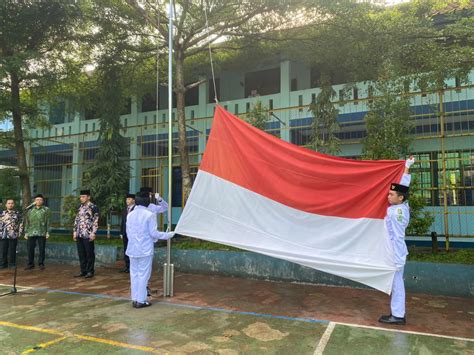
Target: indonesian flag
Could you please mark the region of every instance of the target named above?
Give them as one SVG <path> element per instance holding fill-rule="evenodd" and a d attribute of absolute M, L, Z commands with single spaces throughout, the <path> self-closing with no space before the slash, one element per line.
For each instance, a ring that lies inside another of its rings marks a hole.
<path fill-rule="evenodd" d="M 217 105 L 210 137 L 194 185 L 176 229 L 179 234 L 228 245 L 286 260 L 362 283 L 390 294 L 395 269 L 392 245 L 384 224 L 387 205 L 387 195 L 391 183 L 400 181 L 404 170 L 404 161 L 358 161 L 325 155 L 291 144 L 251 126 Z"/>

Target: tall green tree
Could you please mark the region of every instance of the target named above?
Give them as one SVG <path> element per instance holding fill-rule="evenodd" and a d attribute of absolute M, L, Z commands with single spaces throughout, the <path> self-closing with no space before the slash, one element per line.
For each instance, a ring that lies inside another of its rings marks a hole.
<path fill-rule="evenodd" d="M 99 148 L 93 163 L 85 172 L 85 185 L 90 187 L 92 195 L 103 214 L 107 215 L 112 211 L 118 211 L 122 209 L 125 194 L 128 190 L 128 186 L 130 175 L 128 141 L 121 133 L 122 128 L 120 116 L 126 103 L 126 97 L 124 93 L 124 78 L 121 74 L 125 67 L 109 62 L 105 62 L 97 69 L 98 86 L 94 92 L 101 105 L 97 105 L 100 126 L 98 142 Z"/>
<path fill-rule="evenodd" d="M 2 168 L 0 171 L 0 198 L 3 199 L 3 203 L 5 203 L 7 198 L 12 198 L 18 203 L 20 199 L 20 185 L 17 173 L 15 169 L 9 168 Z"/>
<path fill-rule="evenodd" d="M 411 116 L 410 101 L 408 96 L 403 93 L 403 80 L 385 76 L 376 85 L 376 95 L 369 107 L 369 111 L 365 118 L 367 129 L 367 136 L 362 140 L 363 148 L 363 158 L 372 160 L 389 159 L 403 159 L 409 156 L 411 151 L 411 145 L 414 138 L 410 132 L 414 126 Z M 434 220 L 433 215 L 425 210 L 426 202 L 420 191 L 416 176 L 416 172 L 411 172 L 414 177 L 410 189 L 410 196 L 409 200 L 410 208 L 410 223 L 407 229 L 407 233 L 411 235 L 426 235 Z"/>
<path fill-rule="evenodd" d="M 337 119 L 339 111 L 335 107 L 332 99 L 336 96 L 336 92 L 330 84 L 329 78 L 324 77 L 320 92 L 316 98 L 315 102 L 311 104 L 309 109 L 313 116 L 313 120 L 311 126 L 312 131 L 311 138 L 311 145 L 313 149 L 319 152 L 334 155 L 341 152 L 340 144 L 340 140 L 336 135 L 340 127 Z"/>
<path fill-rule="evenodd" d="M 0 2 L 0 81 L 1 103 L 0 111 L 11 118 L 13 125 L 13 137 L 17 160 L 18 173 L 21 184 L 23 207 L 29 204 L 31 197 L 30 183 L 25 144 L 24 125 L 26 120 L 31 120 L 41 114 L 38 109 L 37 93 L 42 90 L 44 85 L 53 82 L 59 73 L 63 71 L 62 60 L 68 49 L 72 52 L 72 40 L 76 26 L 80 18 L 81 8 L 77 2 L 67 2 L 26 0 L 20 1 L 6 0 Z"/>
<path fill-rule="evenodd" d="M 410 222 L 407 229 L 407 235 L 427 235 L 435 219 L 433 214 L 426 210 L 426 200 L 422 195 L 419 186 L 418 178 L 415 171 L 410 174 L 414 175 L 410 185 L 410 195 L 409 199 L 410 213 Z"/>
<path fill-rule="evenodd" d="M 198 85 L 198 81 L 189 81 L 186 75 L 186 63 L 208 51 L 209 47 L 225 38 L 229 40 L 233 38 L 247 37 L 291 25 L 293 24 L 296 7 L 306 5 L 307 1 L 291 0 L 284 1 L 262 0 L 174 0 L 172 4 L 175 18 L 174 22 L 173 51 L 175 82 L 173 87 L 176 94 L 178 134 L 178 147 L 182 172 L 183 194 L 186 200 L 191 190 L 192 185 L 186 139 L 185 106 L 185 95 L 186 91 Z M 148 25 L 152 26 L 159 34 L 165 44 L 168 40 L 169 35 L 167 3 L 157 7 L 149 2 L 141 3 L 136 0 L 126 0 L 127 3 L 141 15 Z M 221 44 L 212 48 L 213 53 L 228 48 L 228 46 Z"/>
<path fill-rule="evenodd" d="M 363 158 L 376 160 L 385 159 L 398 159 L 409 155 L 410 151 L 410 147 L 414 138 L 410 133 L 414 123 L 411 119 L 411 112 L 409 96 L 404 95 L 399 83 L 387 77 L 376 83 L 376 95 L 373 100 L 369 105 L 369 111 L 365 117 L 367 135 L 362 141 L 363 149 L 362 147 Z"/>

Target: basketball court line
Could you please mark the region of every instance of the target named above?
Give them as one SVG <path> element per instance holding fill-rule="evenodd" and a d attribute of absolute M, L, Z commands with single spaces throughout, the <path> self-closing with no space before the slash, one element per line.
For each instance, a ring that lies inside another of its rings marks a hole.
<path fill-rule="evenodd" d="M 388 328 L 341 322 L 309 318 L 293 317 L 263 313 L 252 312 L 232 310 L 216 307 L 198 306 L 189 304 L 166 301 L 161 300 L 156 303 L 158 304 L 192 309 L 199 310 L 203 310 L 219 312 L 230 314 L 247 315 L 264 318 L 280 319 L 293 321 L 297 321 L 309 323 L 330 324 L 369 329 L 382 331 L 395 332 L 416 335 L 442 338 L 447 339 L 474 342 L 474 338 L 467 338 L 424 332 L 414 331 L 397 328 Z M 51 293 L 58 293 L 83 296 L 88 296 L 101 299 L 111 299 L 125 301 L 130 301 L 130 299 L 126 297 L 114 296 L 101 294 L 70 291 L 56 289 L 25 287 L 23 288 L 35 291 L 41 291 Z M 0 286 L 4 286 L 1 283 Z"/>

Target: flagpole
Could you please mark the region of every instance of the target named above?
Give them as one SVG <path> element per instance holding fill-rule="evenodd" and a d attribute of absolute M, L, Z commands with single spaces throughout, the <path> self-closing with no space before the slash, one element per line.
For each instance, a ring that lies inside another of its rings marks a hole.
<path fill-rule="evenodd" d="M 168 231 L 172 232 L 172 170 L 173 172 L 172 159 L 173 154 L 172 147 L 172 118 L 173 104 L 172 73 L 173 39 L 173 13 L 172 0 L 169 0 L 169 25 L 168 29 L 169 33 L 169 39 L 168 74 L 168 112 L 169 110 L 168 119 L 168 198 L 169 204 L 167 218 Z M 164 265 L 164 297 L 169 297 L 173 296 L 174 274 L 174 266 L 171 262 L 171 242 L 170 238 L 167 242 L 167 253 L 166 262 Z"/>

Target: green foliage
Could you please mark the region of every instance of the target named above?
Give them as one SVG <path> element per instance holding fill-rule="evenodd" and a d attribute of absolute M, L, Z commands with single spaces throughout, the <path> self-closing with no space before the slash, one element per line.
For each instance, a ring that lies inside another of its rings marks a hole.
<path fill-rule="evenodd" d="M 173 248 L 178 249 L 185 249 L 208 250 L 232 251 L 243 251 L 237 248 L 221 244 L 210 242 L 204 240 L 200 240 L 193 238 L 188 238 L 183 241 L 179 240 L 173 243 Z"/>
<path fill-rule="evenodd" d="M 449 253 L 444 250 L 441 250 L 437 253 L 432 253 L 431 248 L 429 249 L 417 247 L 409 247 L 409 253 L 407 259 L 410 261 L 428 262 L 445 263 L 465 264 L 470 265 L 474 265 L 474 249 L 458 249 L 456 250 L 450 249 Z"/>
<path fill-rule="evenodd" d="M 316 101 L 311 104 L 309 109 L 313 116 L 311 141 L 312 148 L 318 152 L 335 155 L 341 151 L 340 146 L 340 139 L 336 136 L 336 132 L 340 129 L 337 119 L 339 111 L 335 107 L 332 101 L 336 94 L 329 81 L 329 78 L 325 78 L 322 85 L 321 90 L 316 99 Z"/>
<path fill-rule="evenodd" d="M 81 5 L 77 2 L 24 0 L 26 1 L 0 1 L 0 94 L 0 121 L 10 117 L 14 126 L 13 135 L 4 135 L 0 141 L 5 147 L 16 149 L 16 162 L 21 185 L 23 208 L 30 202 L 31 192 L 26 153 L 25 143 L 28 139 L 24 132 L 24 128 L 30 128 L 43 125 L 45 120 L 39 104 L 47 89 L 54 85 L 65 70 L 64 59 L 74 53 L 74 39 L 76 35 L 77 26 L 82 13 Z M 13 142 L 8 142 L 8 138 L 13 138 Z"/>
<path fill-rule="evenodd" d="M 63 198 L 62 212 L 61 214 L 62 222 L 66 225 L 72 226 L 73 224 L 80 205 L 80 201 L 78 196 L 72 195 L 68 195 Z"/>
<path fill-rule="evenodd" d="M 123 92 L 124 83 L 121 76 L 121 67 L 110 61 L 105 61 L 98 72 L 100 85 L 97 93 L 101 102 L 99 110 L 100 120 L 99 149 L 93 163 L 86 171 L 84 184 L 91 189 L 92 196 L 103 216 L 113 211 L 120 211 L 124 205 L 124 197 L 128 189 L 128 184 L 130 176 L 130 168 L 128 162 L 129 155 L 127 139 L 121 135 L 120 113 L 125 103 Z"/>
<path fill-rule="evenodd" d="M 247 114 L 245 119 L 248 123 L 257 128 L 261 130 L 265 130 L 266 123 L 270 120 L 269 119 L 268 108 L 267 107 L 263 105 L 261 101 L 257 101 L 253 106 L 252 110 Z"/>
<path fill-rule="evenodd" d="M 17 206 L 20 200 L 20 182 L 18 176 L 18 170 L 11 168 L 2 168 L 0 171 L 0 198 L 2 198 L 4 204 L 7 198 L 13 198 Z"/>
<path fill-rule="evenodd" d="M 410 222 L 406 231 L 406 235 L 419 235 L 421 236 L 429 234 L 430 228 L 433 223 L 435 218 L 433 214 L 425 210 L 426 204 L 426 200 L 420 193 L 419 185 L 418 180 L 416 174 L 412 174 L 412 180 L 410 186 L 409 206 L 410 208 Z"/>
<path fill-rule="evenodd" d="M 413 124 L 410 117 L 411 113 L 409 98 L 401 93 L 398 83 L 387 79 L 379 81 L 377 87 L 379 96 L 375 97 L 369 107 L 369 111 L 365 117 L 367 129 L 367 135 L 362 141 L 363 146 L 362 150 L 364 159 L 378 160 L 383 159 L 397 159 L 408 156 L 413 138 L 410 134 Z"/>

